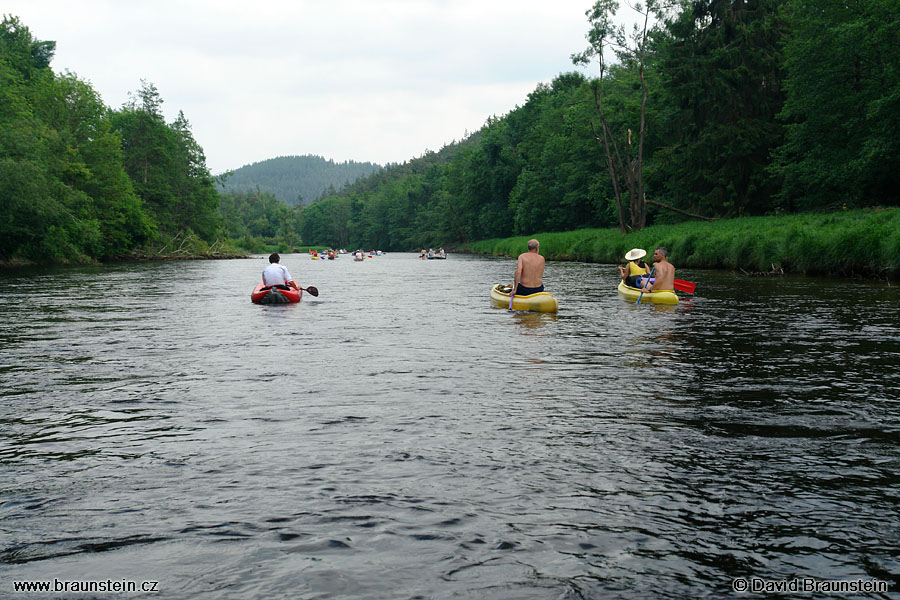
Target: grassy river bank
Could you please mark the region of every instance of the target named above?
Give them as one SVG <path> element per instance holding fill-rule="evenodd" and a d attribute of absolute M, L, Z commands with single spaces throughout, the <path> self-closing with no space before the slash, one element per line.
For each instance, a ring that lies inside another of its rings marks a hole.
<path fill-rule="evenodd" d="M 457 250 L 470 253 L 515 256 L 525 250 L 528 239 L 535 237 L 541 242 L 541 252 L 547 259 L 605 263 L 622 263 L 625 252 L 636 247 L 651 251 L 658 246 L 668 247 L 670 259 L 677 267 L 738 270 L 750 273 L 787 273 L 847 277 L 863 276 L 894 280 L 900 270 L 900 208 L 873 208 L 822 214 L 805 214 L 762 217 L 747 217 L 709 222 L 688 222 L 672 225 L 655 225 L 635 233 L 623 234 L 616 229 L 589 229 L 485 240 L 462 245 Z"/>

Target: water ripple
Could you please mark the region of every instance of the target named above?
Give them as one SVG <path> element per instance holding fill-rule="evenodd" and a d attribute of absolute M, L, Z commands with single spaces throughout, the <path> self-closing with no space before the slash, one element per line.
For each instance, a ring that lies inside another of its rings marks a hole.
<path fill-rule="evenodd" d="M 455 256 L 436 262 L 401 255 L 357 263 L 284 257 L 293 274 L 322 293 L 289 307 L 259 307 L 246 300 L 263 260 L 62 268 L 1 274 L 0 312 L 0 568 L 5 580 L 158 579 L 162 598 L 298 597 L 303 598 L 717 598 L 730 596 L 734 577 L 847 579 L 872 577 L 900 585 L 900 536 L 896 528 L 900 485 L 900 438 L 898 293 L 862 283 L 749 279 L 726 273 L 678 273 L 698 282 L 698 295 L 674 307 L 634 306 L 616 296 L 614 268 L 558 262 L 548 266 L 546 284 L 561 300 L 558 316 L 493 309 L 487 299 L 491 284 L 511 279 L 513 261 Z M 109 293 L 140 280 L 139 293 Z M 199 284 L 222 293 L 196 296 Z"/>

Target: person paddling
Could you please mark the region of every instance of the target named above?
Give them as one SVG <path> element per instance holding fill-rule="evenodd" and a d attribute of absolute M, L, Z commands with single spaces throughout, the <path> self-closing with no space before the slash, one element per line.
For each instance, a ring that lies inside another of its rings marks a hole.
<path fill-rule="evenodd" d="M 628 262 L 625 268 L 619 264 L 618 269 L 623 280 L 627 286 L 634 287 L 641 285 L 637 282 L 637 278 L 650 273 L 650 268 L 642 259 L 646 254 L 646 250 L 635 248 L 625 254 L 625 258 Z"/>
<path fill-rule="evenodd" d="M 286 267 L 279 265 L 280 257 L 277 253 L 273 253 L 269 257 L 270 264 L 263 269 L 262 274 L 262 279 L 265 287 L 268 288 L 275 286 L 283 289 L 293 288 L 299 290 L 298 284 L 294 281 Z"/>
<path fill-rule="evenodd" d="M 513 289 L 516 296 L 526 296 L 544 291 L 542 280 L 545 264 L 545 258 L 539 254 L 539 242 L 535 239 L 527 241 L 528 252 L 520 254 L 518 258 L 514 279 Z"/>
<path fill-rule="evenodd" d="M 653 273 L 655 276 L 655 281 L 651 284 L 649 279 L 645 279 L 642 288 L 642 292 L 659 291 L 674 291 L 674 283 L 675 267 L 667 261 L 668 250 L 664 247 L 657 247 L 653 256 L 654 262 Z"/>

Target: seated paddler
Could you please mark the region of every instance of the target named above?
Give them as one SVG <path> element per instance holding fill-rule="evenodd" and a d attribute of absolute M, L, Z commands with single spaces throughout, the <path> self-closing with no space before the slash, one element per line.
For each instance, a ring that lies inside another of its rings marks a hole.
<path fill-rule="evenodd" d="M 265 289 L 276 287 L 282 289 L 287 289 L 292 288 L 299 290 L 298 284 L 294 281 L 286 267 L 279 264 L 280 256 L 276 253 L 272 253 L 269 258 L 270 264 L 263 269 L 262 274 L 262 279 Z"/>
<path fill-rule="evenodd" d="M 625 258 L 628 262 L 625 266 L 619 265 L 618 269 L 623 280 L 627 286 L 638 288 L 641 284 L 638 279 L 650 273 L 650 267 L 642 260 L 647 254 L 644 249 L 635 248 L 626 253 Z"/>
<path fill-rule="evenodd" d="M 539 254 L 539 242 L 535 239 L 531 239 L 527 245 L 528 251 L 519 255 L 516 268 L 513 287 L 516 296 L 525 296 L 545 291 L 542 281 L 542 276 L 544 271 L 545 261 L 544 257 Z"/>
<path fill-rule="evenodd" d="M 674 281 L 675 267 L 668 260 L 668 250 L 661 246 L 656 248 L 653 256 L 654 264 L 652 271 L 655 277 L 649 279 L 649 283 L 645 278 L 642 283 L 641 288 L 643 292 L 662 291 L 674 291 Z"/>

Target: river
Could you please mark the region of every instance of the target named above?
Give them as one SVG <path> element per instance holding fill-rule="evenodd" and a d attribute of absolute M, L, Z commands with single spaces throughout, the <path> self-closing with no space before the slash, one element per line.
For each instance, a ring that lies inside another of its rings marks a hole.
<path fill-rule="evenodd" d="M 628 304 L 616 294 L 614 266 L 549 262 L 544 282 L 561 302 L 558 315 L 510 312 L 490 305 L 490 286 L 512 280 L 513 260 L 452 255 L 444 262 L 393 253 L 359 263 L 288 254 L 281 260 L 303 286 L 315 285 L 321 294 L 287 306 L 253 306 L 248 298 L 266 258 L 23 269 L 0 273 L 0 597 L 43 597 L 14 591 L 14 581 L 157 581 L 153 598 L 432 598 L 525 599 L 730 597 L 736 581 L 881 580 L 893 588 L 865 597 L 895 599 L 900 588 L 900 288 L 872 282 L 793 278 L 752 278 L 725 272 L 679 270 L 677 276 L 697 283 L 696 294 L 674 307 Z"/>

